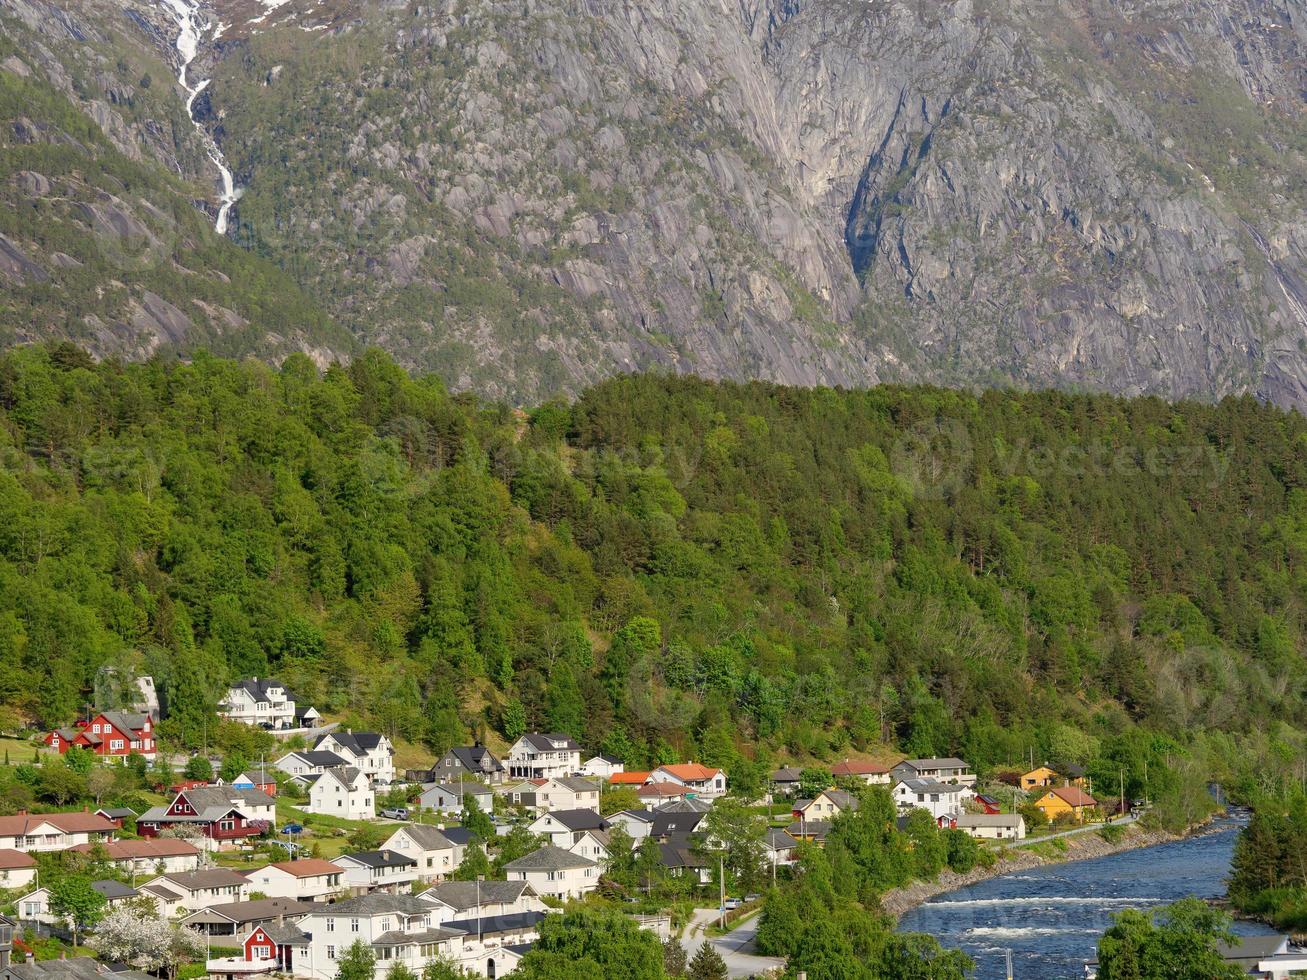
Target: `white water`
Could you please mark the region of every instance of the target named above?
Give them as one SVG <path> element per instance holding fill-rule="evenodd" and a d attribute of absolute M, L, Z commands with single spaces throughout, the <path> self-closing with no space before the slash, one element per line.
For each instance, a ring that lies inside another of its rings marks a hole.
<path fill-rule="evenodd" d="M 209 79 L 200 80 L 193 85 L 188 81 L 188 71 L 197 54 L 202 31 L 208 29 L 208 24 L 200 25 L 198 0 L 161 0 L 178 24 L 179 33 L 175 46 L 182 62 L 177 81 L 187 94 L 186 105 L 187 114 L 204 142 L 208 156 L 221 174 L 222 188 L 215 228 L 217 234 L 225 234 L 228 229 L 228 216 L 231 207 L 240 196 L 240 190 L 234 186 L 234 178 L 219 147 L 205 128 L 193 118 L 193 106 L 196 99 L 209 83 Z"/>

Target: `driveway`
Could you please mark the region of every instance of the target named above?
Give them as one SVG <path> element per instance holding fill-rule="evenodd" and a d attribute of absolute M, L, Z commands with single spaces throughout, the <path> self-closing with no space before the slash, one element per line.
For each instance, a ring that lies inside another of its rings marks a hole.
<path fill-rule="evenodd" d="M 1138 814 L 1130 814 L 1125 816 L 1108 821 L 1107 824 L 1101 823 L 1096 823 L 1085 825 L 1064 831 L 1018 841 L 1002 841 L 1004 845 L 1012 847 L 1022 847 L 1057 839 L 1097 831 L 1108 825 L 1125 826 L 1135 822 L 1139 819 Z"/>
<path fill-rule="evenodd" d="M 730 978 L 746 978 L 784 967 L 786 961 L 782 958 L 758 956 L 753 950 L 760 914 L 756 914 L 743 921 L 725 936 L 708 940 L 724 959 Z M 706 937 L 704 930 L 717 921 L 719 913 L 716 909 L 698 909 L 694 914 L 686 929 L 682 942 L 686 949 L 688 956 L 692 957 Z"/>

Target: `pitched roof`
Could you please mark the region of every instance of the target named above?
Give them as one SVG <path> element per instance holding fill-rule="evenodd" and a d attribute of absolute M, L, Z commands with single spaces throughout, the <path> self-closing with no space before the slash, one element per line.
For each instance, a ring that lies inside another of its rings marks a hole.
<path fill-rule="evenodd" d="M 0 817 L 0 837 L 14 837 L 27 834 L 42 824 L 50 824 L 65 833 L 111 833 L 118 829 L 112 822 L 100 815 L 82 811 L 38 814 L 22 814 Z"/>
<path fill-rule="evenodd" d="M 958 768 L 969 768 L 968 764 L 963 760 L 953 757 L 942 757 L 940 758 L 906 759 L 897 764 L 894 768 L 902 766 L 909 766 L 918 771 L 925 769 Z"/>
<path fill-rule="evenodd" d="M 336 752 L 325 750 L 294 751 L 278 761 L 278 766 L 288 758 L 293 757 L 299 758 L 313 767 L 334 768 L 347 765 L 347 761 Z"/>
<path fill-rule="evenodd" d="M 778 850 L 791 849 L 797 846 L 797 840 L 790 834 L 786 831 L 778 828 L 770 828 L 767 833 L 766 842 L 767 846 L 773 850 Z"/>
<path fill-rule="evenodd" d="M 95 812 L 109 819 L 127 819 L 134 818 L 137 814 L 133 809 L 126 807 L 120 807 L 116 808 L 101 808 Z"/>
<path fill-rule="evenodd" d="M 221 868 L 166 873 L 154 881 L 165 881 L 170 885 L 190 891 L 236 886 L 248 886 L 248 881 L 244 876 L 231 869 Z"/>
<path fill-rule="evenodd" d="M 140 858 L 157 859 L 198 855 L 199 849 L 182 839 L 152 838 L 139 840 L 124 840 L 105 843 L 77 845 L 70 850 L 86 853 L 93 851 L 97 847 L 103 848 L 106 856 L 113 860 L 118 861 Z"/>
<path fill-rule="evenodd" d="M 697 763 L 687 763 L 661 766 L 656 772 L 665 772 L 683 781 L 704 781 L 709 780 L 721 773 L 720 769 L 707 767 Z"/>
<path fill-rule="evenodd" d="M 963 813 L 956 816 L 956 824 L 958 828 L 969 827 L 1015 827 L 1024 822 L 1024 818 L 1019 814 L 977 814 Z"/>
<path fill-rule="evenodd" d="M 372 946 L 405 946 L 440 942 L 445 940 L 462 936 L 463 932 L 440 927 L 432 927 L 419 932 L 409 932 L 401 930 L 395 930 L 383 934 L 373 939 Z"/>
<path fill-rule="evenodd" d="M 659 843 L 659 853 L 662 865 L 670 869 L 683 868 L 699 868 L 708 866 L 706 860 L 698 855 L 683 842 Z"/>
<path fill-rule="evenodd" d="M 150 719 L 147 714 L 122 711 L 104 711 L 99 715 L 112 724 L 116 730 L 128 733 L 137 733 L 142 731 Z"/>
<path fill-rule="evenodd" d="M 37 861 L 26 853 L 10 848 L 1 848 L 0 853 L 0 870 L 16 870 L 36 867 Z"/>
<path fill-rule="evenodd" d="M 810 837 L 817 840 L 823 840 L 827 835 L 832 825 L 829 821 L 795 821 L 786 829 L 789 834 L 797 839 L 801 837 Z"/>
<path fill-rule="evenodd" d="M 615 773 L 609 778 L 610 785 L 633 785 L 638 786 L 648 781 L 651 775 L 650 771 L 632 771 Z"/>
<path fill-rule="evenodd" d="M 676 812 L 656 811 L 655 816 L 651 830 L 651 834 L 656 837 L 661 837 L 677 835 L 687 835 L 695 831 L 704 818 L 704 814 L 700 812 Z"/>
<path fill-rule="evenodd" d="M 238 924 L 265 921 L 285 916 L 301 917 L 323 907 L 316 903 L 308 903 L 286 898 L 268 898 L 243 901 L 210 904 L 183 919 L 183 923 L 212 921 L 216 919 L 224 919 Z"/>
<path fill-rule="evenodd" d="M 320 775 L 319 779 L 330 776 L 347 789 L 353 789 L 360 778 L 365 778 L 363 773 L 355 767 L 346 765 L 327 769 Z"/>
<path fill-rule="evenodd" d="M 235 682 L 230 686 L 230 690 L 242 690 L 249 694 L 257 701 L 265 701 L 270 700 L 269 692 L 273 687 L 282 689 L 284 699 L 292 701 L 296 700 L 294 694 L 276 679 L 266 679 L 253 678 Z"/>
<path fill-rule="evenodd" d="M 102 980 L 106 977 L 111 977 L 115 980 L 151 980 L 150 975 L 137 970 L 125 970 L 121 972 L 110 972 L 104 965 L 89 957 L 73 957 L 68 959 L 50 960 L 36 960 L 29 962 L 13 961 L 5 970 L 6 974 L 16 980 Z"/>
<path fill-rule="evenodd" d="M 962 792 L 962 787 L 956 784 L 940 782 L 931 778 L 910 779 L 901 779 L 895 784 L 906 786 L 912 791 L 918 793 L 949 794 L 956 794 Z"/>
<path fill-rule="evenodd" d="M 797 782 L 801 779 L 802 771 L 799 767 L 782 767 L 773 771 L 770 777 L 772 782 Z"/>
<path fill-rule="evenodd" d="M 352 860 L 367 867 L 376 868 L 416 866 L 415 860 L 397 851 L 389 850 L 377 850 L 373 851 L 358 852 L 342 855 L 339 860 Z"/>
<path fill-rule="evenodd" d="M 555 777 L 553 781 L 557 784 L 575 793 L 581 793 L 598 792 L 600 788 L 598 783 L 591 779 L 583 777 Z"/>
<path fill-rule="evenodd" d="M 508 881 L 488 880 L 483 882 L 467 881 L 446 881 L 435 884 L 422 893 L 423 896 L 459 911 L 477 908 L 478 898 L 482 906 L 513 903 L 520 899 L 525 892 L 535 893 L 525 881 Z"/>
<path fill-rule="evenodd" d="M 284 924 L 266 923 L 258 927 L 269 939 L 280 945 L 298 945 L 308 942 L 311 938 L 296 925 L 288 923 Z"/>
<path fill-rule="evenodd" d="M 655 798 L 659 799 L 684 796 L 687 790 L 684 785 L 667 781 L 648 782 L 638 789 L 638 796 L 642 798 Z"/>
<path fill-rule="evenodd" d="M 344 749 L 350 752 L 356 757 L 364 757 L 382 744 L 385 736 L 375 733 L 335 731 L 321 737 L 314 745 L 314 751 L 328 739 L 332 739 Z"/>
<path fill-rule="evenodd" d="M 445 923 L 445 927 L 470 935 L 491 935 L 522 931 L 535 927 L 544 919 L 546 913 L 538 911 L 528 911 L 449 921 Z"/>
<path fill-rule="evenodd" d="M 647 809 L 639 810 L 624 810 L 610 815 L 608 819 L 611 823 L 619 817 L 633 819 L 643 823 L 652 824 L 655 818 L 655 811 Z"/>
<path fill-rule="evenodd" d="M 580 751 L 580 747 L 570 736 L 560 733 L 543 733 L 534 732 L 525 734 L 521 737 L 538 751 L 550 752 L 555 751 Z"/>
<path fill-rule="evenodd" d="M 270 863 L 267 867 L 277 869 L 298 878 L 305 878 L 326 875 L 339 874 L 344 870 L 327 860 L 314 858 L 302 858 L 302 859 Z"/>
<path fill-rule="evenodd" d="M 441 832 L 446 838 L 457 846 L 465 846 L 470 843 L 475 836 L 471 831 L 466 828 L 460 827 L 449 827 Z"/>
<path fill-rule="evenodd" d="M 412 895 L 394 895 L 382 892 L 377 892 L 343 900 L 330 906 L 330 912 L 335 915 L 350 914 L 360 914 L 399 913 L 409 915 L 419 915 L 430 911 L 429 904 Z"/>
<path fill-rule="evenodd" d="M 576 831 L 605 828 L 609 823 L 598 812 L 590 809 L 567 809 L 548 812 L 539 819 L 551 818 L 557 821 L 569 830 Z"/>
<path fill-rule="evenodd" d="M 654 809 L 660 812 L 673 813 L 706 813 L 711 809 L 712 805 L 710 801 L 688 797 L 675 797 L 654 804 Z"/>
<path fill-rule="evenodd" d="M 1057 796 L 1072 807 L 1092 807 L 1097 805 L 1097 801 L 1091 796 L 1078 787 L 1074 786 L 1065 786 L 1050 789 L 1050 793 Z"/>
<path fill-rule="evenodd" d="M 103 896 L 106 900 L 125 899 L 134 897 L 139 894 L 136 889 L 115 880 L 98 880 L 92 882 L 90 887 Z"/>
<path fill-rule="evenodd" d="M 503 772 L 504 768 L 501 762 L 482 745 L 466 747 L 455 747 L 449 750 L 449 754 L 453 755 L 461 764 L 464 768 L 472 772 L 478 772 L 488 774 Z"/>
<path fill-rule="evenodd" d="M 548 845 L 503 866 L 508 871 L 539 871 L 562 870 L 597 867 L 596 862 L 552 845 Z"/>
<path fill-rule="evenodd" d="M 846 776 L 857 776 L 885 774 L 889 772 L 888 767 L 866 761 L 846 759 L 832 767 L 832 775 L 837 777 Z"/>
<path fill-rule="evenodd" d="M 424 850 L 434 851 L 450 849 L 455 846 L 445 833 L 435 827 L 421 824 L 409 824 L 397 829 L 396 834 L 403 832 L 416 844 Z"/>
<path fill-rule="evenodd" d="M 197 814 L 208 816 L 205 811 L 220 810 L 224 813 L 233 808 L 243 805 L 262 807 L 272 807 L 276 805 L 273 798 L 260 789 L 228 786 L 201 786 L 183 790 L 178 795 L 184 797 Z"/>

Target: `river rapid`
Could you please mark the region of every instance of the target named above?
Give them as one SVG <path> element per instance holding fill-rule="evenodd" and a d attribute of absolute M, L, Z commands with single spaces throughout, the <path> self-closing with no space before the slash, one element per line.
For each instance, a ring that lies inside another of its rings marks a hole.
<path fill-rule="evenodd" d="M 1214 898 L 1223 896 L 1239 822 L 1223 819 L 1212 833 L 1081 861 L 1049 865 L 1001 876 L 934 898 L 901 916 L 899 930 L 932 934 L 945 946 L 963 949 L 976 960 L 978 980 L 1005 978 L 1006 949 L 1012 951 L 1014 977 L 1023 980 L 1057 980 L 1084 977 L 1084 962 L 1093 959 L 1098 938 L 1111 923 L 1111 915 L 1125 908 L 1153 908 L 1187 897 Z M 1235 932 L 1251 935 L 1271 934 L 1273 930 L 1259 924 L 1236 922 Z"/>

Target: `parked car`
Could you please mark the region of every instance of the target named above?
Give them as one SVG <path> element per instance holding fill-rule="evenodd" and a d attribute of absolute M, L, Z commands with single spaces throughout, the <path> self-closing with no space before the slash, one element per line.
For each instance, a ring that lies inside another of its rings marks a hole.
<path fill-rule="evenodd" d="M 284 849 L 291 858 L 306 850 L 301 845 L 291 842 L 273 838 L 269 843 Z"/>
<path fill-rule="evenodd" d="M 405 808 L 401 807 L 397 808 L 383 809 L 382 816 L 385 818 L 403 821 L 409 820 L 409 811 Z"/>
<path fill-rule="evenodd" d="M 295 835 L 302 834 L 304 829 L 301 824 L 292 822 L 285 825 L 282 829 L 282 834 Z"/>
<path fill-rule="evenodd" d="M 760 900 L 762 896 L 756 893 L 754 894 L 746 895 L 744 901 L 746 903 L 751 903 L 756 902 Z"/>
<path fill-rule="evenodd" d="M 725 902 L 725 909 L 729 911 L 734 910 L 739 908 L 741 904 L 741 900 L 738 898 L 727 898 Z"/>

